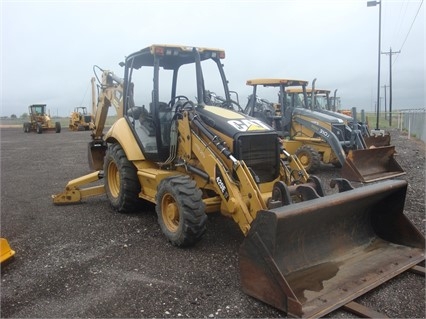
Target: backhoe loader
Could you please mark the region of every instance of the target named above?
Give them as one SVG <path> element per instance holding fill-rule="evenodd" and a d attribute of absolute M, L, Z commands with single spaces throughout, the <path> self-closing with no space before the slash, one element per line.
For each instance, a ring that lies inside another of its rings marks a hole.
<path fill-rule="evenodd" d="M 125 57 L 123 79 L 108 70 L 103 70 L 96 112 L 95 125 L 89 145 L 89 163 L 94 172 L 69 182 L 63 192 L 52 196 L 54 205 L 77 203 L 87 197 L 106 193 L 113 208 L 120 213 L 142 210 L 145 202 L 154 203 L 160 227 L 166 238 L 177 247 L 190 246 L 199 241 L 206 230 L 207 213 L 219 211 L 234 220 L 246 237 L 240 251 L 240 271 L 243 289 L 247 293 L 293 316 L 320 316 L 329 312 L 424 260 L 424 238 L 403 214 L 404 200 L 407 185 L 405 181 L 388 181 L 354 189 L 347 180 L 338 179 L 334 181 L 340 191 L 337 195 L 324 196 L 320 179 L 309 179 L 301 184 L 283 161 L 281 154 L 282 144 L 276 130 L 259 120 L 223 107 L 209 105 L 208 89 L 224 97 L 226 104 L 232 103 L 222 63 L 225 54 L 224 50 L 170 45 L 153 45 Z M 108 108 L 116 104 L 118 119 L 104 135 L 103 130 Z M 327 289 L 313 289 L 304 273 L 309 275 Z M 90 187 L 91 183 L 101 180 L 103 184 Z M 323 296 L 330 293 L 328 283 L 332 284 L 332 296 Z M 369 263 L 360 267 L 364 257 Z M 334 294 L 342 285 L 341 294 Z M 355 279 L 352 270 L 359 276 Z"/>
<path fill-rule="evenodd" d="M 316 79 L 312 80 L 312 87 L 306 89 L 308 101 L 307 103 L 310 108 L 315 111 L 333 116 L 342 119 L 345 123 L 348 126 L 354 130 L 360 130 L 366 146 L 368 149 L 372 146 L 377 147 L 390 145 L 390 133 L 383 130 L 374 130 L 371 132 L 365 120 L 362 119 L 358 122 L 356 108 L 352 108 L 352 111 L 344 113 L 335 111 L 330 101 L 330 90 L 314 88 Z M 301 98 L 303 98 L 303 91 L 299 88 L 291 88 L 286 91 L 291 97 L 294 96 L 297 101 L 297 94 Z M 337 99 L 335 96 L 333 100 Z"/>
<path fill-rule="evenodd" d="M 393 157 L 395 147 L 381 147 L 368 149 L 359 130 L 352 130 L 342 119 L 316 111 L 307 107 L 308 96 L 306 88 L 308 82 L 288 79 L 249 79 L 246 84 L 254 88 L 245 109 L 245 113 L 265 121 L 280 131 L 283 138 L 284 148 L 290 153 L 296 155 L 309 173 L 313 173 L 320 167 L 320 163 L 331 164 L 338 167 L 342 167 L 342 177 L 352 181 L 367 183 L 399 176 L 406 174 Z M 273 103 L 257 98 L 258 87 L 278 89 L 278 103 Z M 296 87 L 300 94 L 288 94 L 290 87 Z"/>

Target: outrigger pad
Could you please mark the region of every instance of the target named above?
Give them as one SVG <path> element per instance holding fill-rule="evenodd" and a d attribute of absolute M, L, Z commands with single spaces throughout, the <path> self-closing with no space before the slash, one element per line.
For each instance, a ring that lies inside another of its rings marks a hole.
<path fill-rule="evenodd" d="M 0 238 L 0 263 L 4 263 L 13 257 L 14 257 L 15 253 L 15 251 L 11 249 L 11 248 L 8 241 L 4 238 Z"/>
<path fill-rule="evenodd" d="M 335 194 L 270 210 L 260 211 L 254 221 L 240 249 L 239 256 L 240 275 L 244 292 L 295 317 L 321 317 L 342 306 L 417 264 L 425 258 L 425 238 L 406 217 L 403 213 L 407 182 L 400 180 L 388 180 Z"/>

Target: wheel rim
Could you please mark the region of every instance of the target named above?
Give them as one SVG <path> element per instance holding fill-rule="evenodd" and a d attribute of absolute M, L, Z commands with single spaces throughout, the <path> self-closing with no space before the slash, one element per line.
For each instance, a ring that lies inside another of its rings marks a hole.
<path fill-rule="evenodd" d="M 120 177 L 118 169 L 115 163 L 114 162 L 110 162 L 108 166 L 108 183 L 110 192 L 113 197 L 118 197 L 120 192 Z"/>
<path fill-rule="evenodd" d="M 310 161 L 309 155 L 305 153 L 302 153 L 298 155 L 300 161 L 303 166 L 307 167 L 309 165 Z"/>
<path fill-rule="evenodd" d="M 161 212 L 162 210 L 162 218 L 163 220 L 165 225 L 169 231 L 173 232 L 177 231 L 179 224 L 179 211 L 178 206 L 174 198 L 169 194 L 165 194 L 162 199 Z"/>

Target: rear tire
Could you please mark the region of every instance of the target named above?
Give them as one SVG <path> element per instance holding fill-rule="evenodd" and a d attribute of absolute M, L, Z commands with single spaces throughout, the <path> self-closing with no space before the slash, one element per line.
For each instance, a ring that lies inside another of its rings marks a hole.
<path fill-rule="evenodd" d="M 313 173 L 317 171 L 320 167 L 321 162 L 320 158 L 320 154 L 313 148 L 307 145 L 302 146 L 296 150 L 295 154 L 299 159 L 301 163 L 304 167 L 307 172 L 309 173 Z"/>
<path fill-rule="evenodd" d="M 176 176 L 162 180 L 158 187 L 158 191 L 156 197 L 156 210 L 160 227 L 162 231 L 173 246 L 184 247 L 193 245 L 200 240 L 206 229 L 207 217 L 205 213 L 205 205 L 202 199 L 202 192 L 197 187 L 195 182 L 187 176 Z"/>
<path fill-rule="evenodd" d="M 56 133 L 60 133 L 61 131 L 61 126 L 60 122 L 55 122 L 55 131 Z"/>
<path fill-rule="evenodd" d="M 137 175 L 137 171 L 134 165 L 128 160 L 124 151 L 120 144 L 110 144 L 106 153 L 104 161 L 104 168 L 105 188 L 107 196 L 112 206 L 117 212 L 124 213 L 134 212 L 138 209 L 140 201 L 139 194 L 141 191 L 141 187 Z"/>

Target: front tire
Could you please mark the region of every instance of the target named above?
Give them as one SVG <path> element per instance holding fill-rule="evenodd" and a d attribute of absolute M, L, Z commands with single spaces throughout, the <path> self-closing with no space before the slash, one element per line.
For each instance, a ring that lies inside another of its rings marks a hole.
<path fill-rule="evenodd" d="M 110 144 L 106 153 L 104 161 L 104 168 L 105 188 L 107 196 L 113 208 L 120 213 L 126 213 L 135 212 L 138 208 L 140 202 L 139 195 L 141 188 L 137 175 L 137 171 L 134 165 L 128 160 L 124 151 L 120 144 Z"/>
<path fill-rule="evenodd" d="M 184 247 L 193 245 L 200 240 L 206 229 L 207 217 L 205 213 L 205 205 L 202 199 L 202 194 L 201 190 L 197 188 L 196 183 L 188 176 L 176 176 L 162 180 L 158 187 L 156 198 L 156 210 L 160 227 L 162 231 L 170 242 L 175 246 Z"/>
<path fill-rule="evenodd" d="M 38 123 L 37 124 L 37 129 L 36 130 L 38 134 L 42 134 L 43 132 L 42 124 Z"/>
<path fill-rule="evenodd" d="M 307 145 L 302 146 L 296 150 L 295 154 L 299 159 L 301 163 L 304 167 L 307 172 L 309 173 L 313 173 L 317 171 L 320 167 L 321 162 L 320 158 L 320 154 L 313 148 Z"/>

